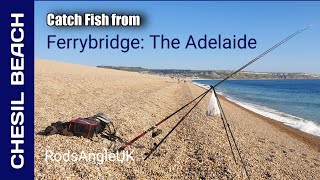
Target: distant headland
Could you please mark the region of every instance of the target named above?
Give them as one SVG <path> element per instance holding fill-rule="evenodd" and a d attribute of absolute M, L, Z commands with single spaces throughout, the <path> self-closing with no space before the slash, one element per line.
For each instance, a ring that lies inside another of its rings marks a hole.
<path fill-rule="evenodd" d="M 172 69 L 149 69 L 141 67 L 136 67 L 114 66 L 105 66 L 101 65 L 96 67 L 103 68 L 128 71 L 143 73 L 146 74 L 151 74 L 163 76 L 168 76 L 174 78 L 178 78 L 199 79 L 222 79 L 228 75 L 233 71 L 227 70 L 194 70 Z M 242 71 L 235 75 L 232 79 L 244 79 L 242 80 L 251 79 L 260 80 L 275 79 L 320 79 L 320 75 L 316 74 L 312 74 L 299 72 L 294 73 L 280 72 L 260 72 Z"/>

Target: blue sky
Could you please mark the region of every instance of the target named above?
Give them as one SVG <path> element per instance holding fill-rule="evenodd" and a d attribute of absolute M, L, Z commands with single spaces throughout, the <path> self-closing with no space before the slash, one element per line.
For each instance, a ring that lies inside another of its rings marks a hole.
<path fill-rule="evenodd" d="M 236 69 L 293 32 L 320 19 L 320 2 L 96 2 L 43 2 L 35 1 L 35 58 L 44 59 L 95 66 L 102 65 L 142 66 L 148 68 L 203 69 L 223 69 L 232 70 Z M 316 23 L 313 27 L 276 50 L 246 69 L 252 71 L 295 72 L 320 73 L 320 23 Z M 143 28 L 118 28 L 114 27 L 94 28 L 69 28 L 47 27 L 46 22 L 46 16 L 48 12 L 59 13 L 71 13 L 100 12 L 111 13 L 124 12 L 128 14 L 141 13 L 145 19 Z M 234 35 L 239 36 L 245 34 L 257 40 L 257 48 L 242 50 L 221 50 L 215 49 L 197 50 L 181 48 L 177 50 L 152 50 L 152 41 L 147 39 L 150 34 L 163 34 L 171 38 L 177 37 L 185 42 L 189 34 L 199 38 L 206 34 L 214 39 L 219 34 L 230 38 Z M 113 36 L 118 34 L 122 37 L 131 38 L 144 38 L 144 49 L 134 50 L 124 53 L 118 50 L 103 49 L 99 50 L 86 50 L 83 54 L 75 50 L 47 49 L 47 37 L 50 33 L 61 37 L 74 37 L 83 38 L 91 34 L 97 37 Z"/>

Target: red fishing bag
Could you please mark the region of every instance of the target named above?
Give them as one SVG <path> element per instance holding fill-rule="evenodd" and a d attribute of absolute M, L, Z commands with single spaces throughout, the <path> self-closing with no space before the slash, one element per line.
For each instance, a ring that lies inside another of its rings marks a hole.
<path fill-rule="evenodd" d="M 95 134 L 97 129 L 98 123 L 97 121 L 93 119 L 82 118 L 79 118 L 71 120 L 69 125 L 68 130 L 69 131 L 73 133 L 77 136 L 82 136 L 86 138 L 92 138 L 94 134 Z"/>

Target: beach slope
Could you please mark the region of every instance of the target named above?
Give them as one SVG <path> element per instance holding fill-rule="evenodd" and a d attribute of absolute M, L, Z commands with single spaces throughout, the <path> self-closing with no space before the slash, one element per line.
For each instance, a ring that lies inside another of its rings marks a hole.
<path fill-rule="evenodd" d="M 111 142 L 100 137 L 90 140 L 82 138 L 57 135 L 47 136 L 35 135 L 35 179 L 56 179 L 61 177 L 73 179 L 214 179 L 246 179 L 239 159 L 234 163 L 222 123 L 219 118 L 207 117 L 205 113 L 210 96 L 207 96 L 180 125 L 147 161 L 143 161 L 144 154 L 167 133 L 184 114 L 188 108 L 160 126 L 163 133 L 153 139 L 149 134 L 135 143 L 145 147 L 129 147 L 128 150 L 133 150 L 134 161 L 122 162 L 116 162 L 106 161 L 102 163 L 81 161 L 77 162 L 62 160 L 58 162 L 46 159 L 46 153 L 50 152 L 59 153 L 79 153 L 83 151 L 87 153 L 99 153 L 111 147 Z M 117 135 L 125 140 L 130 140 L 144 130 L 173 112 L 189 101 L 201 94 L 205 90 L 189 82 L 179 84 L 177 80 L 164 77 L 114 70 L 43 60 L 35 60 L 35 133 L 44 129 L 52 123 L 58 121 L 68 121 L 76 117 L 86 117 L 91 116 L 98 112 L 103 112 L 111 117 L 117 129 Z M 247 166 L 251 179 L 320 179 L 320 138 L 299 131 L 251 112 L 223 98 L 221 102 Z"/>

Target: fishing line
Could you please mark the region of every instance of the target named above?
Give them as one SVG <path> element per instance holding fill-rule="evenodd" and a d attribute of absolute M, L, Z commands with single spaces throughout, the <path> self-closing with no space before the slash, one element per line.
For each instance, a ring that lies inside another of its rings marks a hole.
<path fill-rule="evenodd" d="M 208 90 L 207 90 L 194 106 L 181 118 L 178 122 L 169 132 L 154 148 L 153 147 L 147 156 L 146 156 L 144 160 L 147 160 L 152 153 L 161 145 L 164 141 L 178 126 L 187 116 L 201 101 L 208 93 L 211 89 L 211 88 Z"/>

